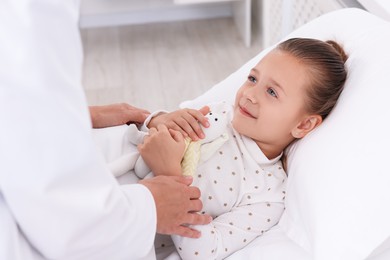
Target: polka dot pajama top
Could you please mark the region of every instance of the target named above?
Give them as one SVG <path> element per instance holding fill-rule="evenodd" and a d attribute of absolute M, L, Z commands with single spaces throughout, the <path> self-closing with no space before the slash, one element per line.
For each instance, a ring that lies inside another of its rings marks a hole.
<path fill-rule="evenodd" d="M 214 218 L 210 224 L 195 226 L 193 228 L 201 231 L 202 235 L 200 239 L 194 239 L 177 236 L 172 236 L 175 246 L 182 259 L 222 259 L 242 248 L 276 224 L 279 220 L 284 209 L 285 186 L 287 177 L 280 160 L 281 155 L 271 160 L 267 158 L 253 140 L 237 133 L 229 122 L 227 129 L 229 139 L 210 159 L 199 165 L 192 185 L 201 188 L 203 207 L 202 214 L 210 214 Z M 232 110 L 224 104 L 224 112 L 228 115 L 230 123 L 232 118 Z"/>

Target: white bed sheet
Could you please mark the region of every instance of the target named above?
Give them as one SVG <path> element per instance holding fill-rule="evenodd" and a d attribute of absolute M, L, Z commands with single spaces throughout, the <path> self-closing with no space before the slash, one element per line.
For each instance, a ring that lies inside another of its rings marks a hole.
<path fill-rule="evenodd" d="M 258 260 L 262 259 L 269 260 L 313 260 L 313 258 L 301 247 L 290 239 L 281 228 L 277 225 L 260 237 L 251 242 L 248 246 L 228 257 L 227 260 L 236 260 L 249 259 Z M 389 250 L 390 241 L 386 241 L 383 245 L 376 250 L 367 260 L 390 260 L 390 248 Z M 354 259 L 344 259 L 347 260 L 356 260 Z"/>
<path fill-rule="evenodd" d="M 284 232 L 278 227 L 280 226 L 275 226 L 270 230 L 260 237 L 251 242 L 247 247 L 235 253 L 226 259 L 228 260 L 255 259 L 278 260 L 286 259 L 291 260 L 311 260 L 310 256 L 299 246 L 286 236 Z"/>

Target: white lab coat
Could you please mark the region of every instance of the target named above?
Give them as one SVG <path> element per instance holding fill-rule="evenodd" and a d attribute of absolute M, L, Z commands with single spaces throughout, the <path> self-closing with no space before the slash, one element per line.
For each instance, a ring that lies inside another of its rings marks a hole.
<path fill-rule="evenodd" d="M 155 205 L 151 193 L 142 185 L 119 186 L 96 149 L 91 136 L 91 126 L 85 98 L 81 85 L 82 51 L 78 28 L 78 0 L 1 0 L 0 5 L 0 206 L 0 258 L 9 260 L 22 259 L 138 259 L 149 253 L 152 248 L 156 227 L 156 216 Z"/>

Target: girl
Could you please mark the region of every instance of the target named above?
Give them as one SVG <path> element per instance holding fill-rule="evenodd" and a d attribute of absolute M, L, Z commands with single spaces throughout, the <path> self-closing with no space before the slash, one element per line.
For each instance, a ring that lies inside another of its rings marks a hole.
<path fill-rule="evenodd" d="M 224 258 L 243 247 L 277 223 L 284 209 L 285 185 L 286 176 L 281 160 L 285 148 L 297 139 L 301 139 L 322 123 L 334 106 L 342 90 L 347 74 L 344 64 L 347 58 L 341 47 L 334 41 L 325 42 L 313 39 L 293 38 L 281 43 L 264 57 L 250 72 L 247 80 L 237 92 L 234 106 L 225 105 L 222 109 L 232 122 L 226 127 L 230 139 L 209 160 L 198 166 L 192 185 L 199 187 L 203 204 L 202 213 L 212 215 L 213 221 L 208 225 L 194 227 L 202 232 L 201 238 L 194 239 L 172 236 L 178 253 L 184 259 L 219 259 Z M 184 150 L 183 132 L 194 139 L 204 137 L 198 122 L 207 127 L 207 122 L 201 112 L 189 109 L 178 110 L 178 111 L 153 117 L 149 123 L 150 131 L 143 144 L 138 147 L 143 158 L 155 174 L 181 174 L 180 164 Z"/>

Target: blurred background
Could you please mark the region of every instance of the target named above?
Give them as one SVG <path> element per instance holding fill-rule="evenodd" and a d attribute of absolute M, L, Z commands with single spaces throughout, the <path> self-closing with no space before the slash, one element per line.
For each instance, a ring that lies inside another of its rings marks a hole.
<path fill-rule="evenodd" d="M 390 1 L 384 0 L 225 0 L 81 0 L 80 28 L 84 51 L 84 64 L 83 83 L 89 105 L 102 105 L 112 103 L 123 102 L 152 111 L 157 109 L 176 110 L 180 102 L 197 97 L 217 83 L 224 79 L 265 48 L 270 46 L 296 28 L 325 13 L 342 8 L 353 7 L 367 9 L 373 12 L 381 12 L 382 17 L 390 14 L 383 11 L 383 6 L 388 5 Z M 374 2 L 382 5 L 373 7 Z"/>

